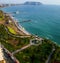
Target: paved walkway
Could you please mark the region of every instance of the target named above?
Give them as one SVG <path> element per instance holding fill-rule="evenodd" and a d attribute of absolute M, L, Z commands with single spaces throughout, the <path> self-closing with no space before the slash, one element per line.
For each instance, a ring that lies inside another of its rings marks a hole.
<path fill-rule="evenodd" d="M 22 38 L 30 37 L 30 35 L 20 36 L 16 36 L 18 35 L 11 34 L 7 28 L 6 26 L 5 29 L 8 33 L 9 35 Z"/>
<path fill-rule="evenodd" d="M 29 45 L 22 47 L 21 49 L 15 50 L 17 51 L 12 52 L 12 56 L 13 55 L 27 48 L 31 46 L 31 44 L 27 44 Z"/>

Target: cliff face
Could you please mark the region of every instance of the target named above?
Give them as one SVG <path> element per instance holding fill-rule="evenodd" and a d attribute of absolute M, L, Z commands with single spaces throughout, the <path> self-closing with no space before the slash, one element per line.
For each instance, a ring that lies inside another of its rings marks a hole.
<path fill-rule="evenodd" d="M 42 5 L 42 3 L 38 2 L 25 2 L 24 5 Z"/>

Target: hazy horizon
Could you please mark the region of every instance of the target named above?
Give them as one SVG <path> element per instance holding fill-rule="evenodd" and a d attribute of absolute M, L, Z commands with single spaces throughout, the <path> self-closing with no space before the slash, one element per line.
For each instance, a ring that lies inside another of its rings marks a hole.
<path fill-rule="evenodd" d="M 17 0 L 19 1 L 15 0 L 0 0 L 0 4 L 4 3 L 2 4 L 6 3 L 7 4 L 8 3 L 9 4 L 13 3 L 18 4 L 25 3 L 23 2 L 29 1 L 40 2 L 44 4 L 55 5 L 60 5 L 60 0 Z"/>

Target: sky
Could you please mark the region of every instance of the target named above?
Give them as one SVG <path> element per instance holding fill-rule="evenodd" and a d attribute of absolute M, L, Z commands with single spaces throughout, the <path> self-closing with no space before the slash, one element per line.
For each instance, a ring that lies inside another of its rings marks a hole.
<path fill-rule="evenodd" d="M 40 2 L 44 4 L 49 4 L 56 5 L 60 5 L 60 0 L 0 0 L 0 3 L 24 3 L 26 1 L 33 1 Z"/>

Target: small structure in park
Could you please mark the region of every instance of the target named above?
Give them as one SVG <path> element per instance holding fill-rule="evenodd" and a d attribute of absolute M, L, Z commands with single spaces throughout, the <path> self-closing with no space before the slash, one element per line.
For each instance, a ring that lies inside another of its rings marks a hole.
<path fill-rule="evenodd" d="M 43 39 L 41 38 L 37 38 L 30 40 L 30 44 L 34 45 L 38 45 L 42 44 Z"/>
<path fill-rule="evenodd" d="M 11 22 L 11 20 L 9 20 L 4 23 L 6 24 L 10 24 Z"/>

